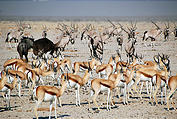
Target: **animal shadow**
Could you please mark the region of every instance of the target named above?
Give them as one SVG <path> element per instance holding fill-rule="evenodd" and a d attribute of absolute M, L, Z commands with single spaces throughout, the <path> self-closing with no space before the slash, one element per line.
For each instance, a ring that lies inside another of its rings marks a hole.
<path fill-rule="evenodd" d="M 56 117 L 58 118 L 69 117 L 72 115 L 65 114 L 64 115 L 60 115 Z M 37 117 L 40 119 L 48 119 L 50 117 L 47 116 L 45 117 Z M 51 116 L 51 119 L 55 119 L 55 116 Z M 37 118 L 32 118 L 35 119 Z"/>

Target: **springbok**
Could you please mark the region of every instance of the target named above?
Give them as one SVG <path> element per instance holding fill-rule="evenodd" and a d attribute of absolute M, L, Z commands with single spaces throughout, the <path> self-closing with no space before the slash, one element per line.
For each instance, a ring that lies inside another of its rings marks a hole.
<path fill-rule="evenodd" d="M 67 68 L 67 71 L 71 72 L 72 72 L 71 61 L 70 59 L 64 58 L 63 60 L 59 60 L 59 58 L 54 58 L 54 60 L 52 64 L 52 69 L 53 67 L 54 71 L 60 73 L 60 70 L 64 72 L 65 71 L 66 71 L 65 69 Z"/>
<path fill-rule="evenodd" d="M 155 55 L 154 58 L 156 64 L 153 66 L 142 65 L 138 65 L 134 68 L 139 69 L 135 72 L 136 76 L 135 82 L 132 87 L 137 93 L 136 86 L 140 80 L 143 81 L 148 81 L 150 82 L 151 90 L 150 94 L 150 98 L 151 100 L 152 85 L 153 81 L 152 83 L 152 78 L 157 74 L 159 74 L 161 78 L 165 77 L 165 79 L 167 79 L 169 74 L 169 68 L 166 66 L 169 66 L 169 61 L 165 62 L 168 64 L 164 64 L 163 65 L 164 61 L 161 61 L 165 59 L 160 59 L 159 60 L 160 56 L 159 54 L 156 59 Z M 154 98 L 156 95 L 156 93 L 154 93 Z M 142 98 L 140 94 L 139 92 L 140 98 Z M 159 87 L 159 83 L 157 83 L 158 85 Z M 158 88 L 157 89 L 158 91 Z"/>
<path fill-rule="evenodd" d="M 177 110 L 173 101 L 172 97 L 175 92 L 177 89 L 177 76 L 174 76 L 170 77 L 168 81 L 168 85 L 170 89 L 169 96 L 168 94 L 166 101 L 167 99 L 167 108 L 169 111 L 169 100 L 171 97 L 171 101 L 175 110 L 177 111 Z"/>
<path fill-rule="evenodd" d="M 83 78 L 78 75 L 77 75 L 70 73 L 65 73 L 61 75 L 61 79 L 64 79 L 66 76 L 67 82 L 67 87 L 72 87 L 70 88 L 74 87 L 75 88 L 76 96 L 76 106 L 80 106 L 80 94 L 79 93 L 80 87 L 85 85 L 89 80 L 91 74 L 90 73 L 90 69 L 89 69 L 87 70 L 86 70 L 84 75 Z"/>
<path fill-rule="evenodd" d="M 10 69 L 8 68 L 15 69 L 16 69 L 16 65 L 19 64 L 23 63 L 23 60 L 22 59 L 12 58 L 14 59 L 9 59 L 5 61 L 3 65 L 4 69 Z"/>
<path fill-rule="evenodd" d="M 39 86 L 35 87 L 35 89 L 33 91 L 34 96 L 36 100 L 36 104 L 34 108 L 35 115 L 37 119 L 38 119 L 37 110 L 37 109 L 42 102 L 45 101 L 50 101 L 50 110 L 49 119 L 51 119 L 51 114 L 53 101 L 54 101 L 55 107 L 55 118 L 57 118 L 56 107 L 57 109 L 57 98 L 59 103 L 60 102 L 60 98 L 63 94 L 66 88 L 67 84 L 65 79 L 63 80 L 61 80 L 61 88 L 59 88 L 52 86 Z"/>
<path fill-rule="evenodd" d="M 92 98 L 93 103 L 94 103 L 98 110 L 99 112 L 100 110 L 100 109 L 96 101 L 96 97 L 97 97 L 100 91 L 108 91 L 107 102 L 107 110 L 110 110 L 111 109 L 110 104 L 111 102 L 112 104 L 111 98 L 112 100 L 112 90 L 116 88 L 119 84 L 121 79 L 122 79 L 123 75 L 122 77 L 122 73 L 118 72 L 118 73 L 112 76 L 110 76 L 108 80 L 106 79 L 102 79 L 96 78 L 91 81 L 91 96 L 90 98 Z M 90 102 L 91 102 L 89 98 L 88 104 L 89 104 L 89 110 L 90 108 Z"/>
<path fill-rule="evenodd" d="M 19 80 L 18 75 L 13 76 L 13 80 L 11 81 L 8 80 L 6 76 L 6 72 L 4 71 L 2 71 L 1 74 L 0 86 L 0 90 L 1 92 L 5 92 L 6 96 L 5 95 L 6 101 L 7 103 L 8 101 L 8 108 L 6 107 L 8 109 L 12 108 L 10 106 L 10 94 L 11 90 L 13 90 L 14 89 L 17 82 Z M 4 97 L 4 94 L 3 95 Z"/>
<path fill-rule="evenodd" d="M 104 78 L 101 76 L 106 74 L 106 78 L 104 79 L 108 79 L 109 75 L 116 71 L 115 68 L 116 70 L 116 63 L 120 60 L 120 56 L 119 55 L 115 56 L 117 57 L 111 56 L 108 62 L 108 64 L 102 64 L 97 66 L 96 69 L 96 73 L 99 74 L 99 78 Z"/>
<path fill-rule="evenodd" d="M 101 65 L 101 63 L 98 59 L 94 58 L 91 59 L 93 60 L 86 62 L 75 62 L 74 65 L 74 74 L 77 74 L 80 70 L 81 69 L 88 69 L 90 66 L 90 70 L 92 70 L 97 69 L 95 68 L 99 65 Z"/>
<path fill-rule="evenodd" d="M 26 81 L 26 85 L 24 86 L 27 86 L 28 82 L 26 74 L 20 71 L 8 69 L 8 74 L 12 76 L 14 76 L 18 75 L 19 79 L 18 83 L 19 97 L 21 97 L 21 83 L 22 81 Z"/>

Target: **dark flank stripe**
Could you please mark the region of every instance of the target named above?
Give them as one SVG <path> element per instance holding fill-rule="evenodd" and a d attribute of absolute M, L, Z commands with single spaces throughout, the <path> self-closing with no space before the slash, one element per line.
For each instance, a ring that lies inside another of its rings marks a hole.
<path fill-rule="evenodd" d="M 110 86 L 104 83 L 100 82 L 100 84 L 106 87 L 110 88 Z"/>
<path fill-rule="evenodd" d="M 47 93 L 51 95 L 58 95 L 56 93 L 49 91 L 46 90 L 46 94 Z"/>
<path fill-rule="evenodd" d="M 87 69 L 88 69 L 88 67 L 87 63 L 82 63 L 84 64 L 80 64 L 81 67 Z"/>
<path fill-rule="evenodd" d="M 100 72 L 101 72 L 106 69 L 106 67 L 102 67 L 102 68 L 97 71 Z"/>
<path fill-rule="evenodd" d="M 71 77 L 68 77 L 68 79 L 74 82 L 79 83 L 78 81 Z"/>
<path fill-rule="evenodd" d="M 140 72 L 140 73 L 149 78 L 152 78 L 152 76 L 143 72 Z"/>

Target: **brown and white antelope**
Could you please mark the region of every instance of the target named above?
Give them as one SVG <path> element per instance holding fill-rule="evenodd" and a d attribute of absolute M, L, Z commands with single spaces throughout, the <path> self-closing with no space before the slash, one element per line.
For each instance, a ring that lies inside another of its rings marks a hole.
<path fill-rule="evenodd" d="M 168 95 L 166 101 L 167 99 L 167 109 L 169 110 L 170 109 L 169 104 L 169 99 L 171 99 L 171 103 L 172 103 L 175 110 L 177 111 L 177 110 L 173 101 L 172 97 L 175 92 L 177 89 L 177 76 L 173 76 L 171 77 L 170 77 L 168 81 L 168 85 L 170 89 L 170 91 Z"/>
<path fill-rule="evenodd" d="M 90 69 L 89 69 L 87 70 L 86 70 L 84 75 L 85 76 L 81 77 L 78 75 L 70 73 L 65 73 L 61 75 L 61 79 L 62 79 L 66 78 L 67 80 L 67 87 L 70 88 L 75 88 L 76 96 L 76 106 L 80 106 L 80 95 L 79 90 L 80 92 L 80 87 L 83 86 L 89 81 L 91 73 L 90 75 Z"/>
<path fill-rule="evenodd" d="M 6 72 L 4 71 L 2 71 L 1 73 L 0 88 L 1 93 L 2 92 L 4 98 L 4 96 L 3 92 L 5 92 L 6 96 L 5 95 L 6 101 L 8 104 L 8 109 L 12 108 L 10 106 L 10 96 L 11 90 L 13 90 L 14 89 L 16 84 L 19 79 L 18 75 L 13 76 L 12 82 L 11 80 L 10 82 L 6 76 Z"/>
<path fill-rule="evenodd" d="M 108 80 L 106 79 L 102 79 L 96 78 L 91 81 L 91 97 L 89 98 L 92 98 L 93 103 L 94 103 L 98 110 L 99 112 L 100 110 L 100 109 L 96 101 L 96 97 L 97 97 L 100 91 L 108 91 L 107 102 L 107 110 L 110 110 L 111 109 L 110 104 L 111 102 L 112 104 L 112 90 L 116 88 L 119 84 L 119 83 L 122 78 L 122 73 L 118 73 L 116 74 L 112 74 L 112 77 L 111 74 Z M 90 104 L 91 100 L 89 99 L 88 104 L 89 102 L 89 110 L 90 108 Z"/>
<path fill-rule="evenodd" d="M 64 71 L 67 72 L 67 71 L 71 72 L 72 72 L 71 60 L 66 58 L 65 58 L 61 60 L 57 59 L 59 58 L 54 58 L 54 60 L 52 64 L 52 66 L 55 71 L 61 73 L 59 72 L 60 70 L 64 72 Z M 67 67 L 67 70 L 66 69 Z"/>
<path fill-rule="evenodd" d="M 108 79 L 109 75 L 113 73 L 113 66 L 110 64 L 100 64 L 102 65 L 98 65 L 96 69 L 96 73 L 99 74 L 99 78 L 105 78 L 102 76 L 106 74 L 106 78 L 104 79 Z"/>
<path fill-rule="evenodd" d="M 5 68 L 10 69 L 8 68 L 12 69 L 16 69 L 16 66 L 19 64 L 24 63 L 22 59 L 13 58 L 13 59 L 6 60 L 3 65 L 4 69 L 7 69 Z"/>
<path fill-rule="evenodd" d="M 90 68 L 90 70 L 92 70 L 97 69 L 95 68 L 99 65 L 101 65 L 101 63 L 98 59 L 92 58 L 92 60 L 87 62 L 75 62 L 74 65 L 74 74 L 77 74 L 80 70 L 81 69 L 86 69 Z"/>
<path fill-rule="evenodd" d="M 168 79 L 166 78 L 169 78 L 165 75 L 168 75 L 163 73 L 167 73 L 162 71 L 161 72 L 157 72 L 157 73 L 154 77 L 153 75 L 152 82 L 155 86 L 156 84 L 156 88 L 154 92 L 153 91 L 152 103 L 153 105 L 153 97 L 155 100 L 155 104 L 159 104 L 158 103 L 156 96 L 158 89 L 161 88 L 161 104 L 163 104 L 163 98 L 162 100 L 163 96 L 163 94 L 165 91 L 165 101 L 166 99 L 166 92 Z M 152 88 L 151 91 L 152 93 Z M 164 89 L 164 91 L 162 90 Z"/>
<path fill-rule="evenodd" d="M 21 96 L 21 83 L 22 81 L 26 81 L 26 87 L 28 82 L 26 76 L 26 74 L 20 71 L 12 70 L 10 69 L 6 72 L 8 72 L 8 74 L 14 77 L 14 76 L 18 76 L 19 78 L 18 82 L 18 86 L 19 94 L 18 94 L 20 98 Z"/>
<path fill-rule="evenodd" d="M 136 77 L 134 85 L 132 87 L 137 93 L 136 89 L 136 85 L 137 85 L 139 81 L 146 81 L 150 82 L 151 90 L 152 88 L 152 78 L 157 74 L 158 74 L 162 77 L 166 77 L 164 78 L 167 79 L 169 75 L 169 71 L 167 67 L 165 65 L 161 64 L 163 60 L 164 59 L 158 59 L 160 56 L 157 57 L 158 61 L 157 62 L 155 56 L 154 59 L 156 63 L 156 65 L 152 66 L 148 66 L 144 65 L 146 66 L 141 65 L 139 68 L 137 65 L 136 69 L 137 67 L 137 71 L 135 73 Z M 150 93 L 150 99 L 151 97 L 152 89 Z M 169 67 L 169 60 L 167 64 L 168 64 Z M 156 94 L 157 93 L 154 93 L 154 97 Z M 140 97 L 141 98 L 142 98 L 140 94 L 139 93 Z M 163 66 L 163 70 L 162 68 Z M 147 87 L 148 89 L 148 86 Z M 142 87 L 141 88 L 142 90 Z"/>
<path fill-rule="evenodd" d="M 102 64 L 97 66 L 96 69 L 96 73 L 99 74 L 99 78 L 103 78 L 103 75 L 106 75 L 106 78 L 104 79 L 108 79 L 109 75 L 110 75 L 114 72 L 115 72 L 116 67 L 116 63 L 120 60 L 120 56 L 117 55 L 116 57 L 112 56 L 110 58 L 108 62 L 108 64 Z"/>
<path fill-rule="evenodd" d="M 60 103 L 60 99 L 59 99 L 63 94 L 66 88 L 67 84 L 65 79 L 63 80 L 61 80 L 61 87 L 59 88 L 52 86 L 39 86 L 35 87 L 35 89 L 33 91 L 34 96 L 36 100 L 36 104 L 34 108 L 35 115 L 37 119 L 38 119 L 37 109 L 42 102 L 45 101 L 50 101 L 50 110 L 49 119 L 51 119 L 51 114 L 53 101 L 54 101 L 55 109 L 55 118 L 57 118 L 57 114 L 56 110 L 57 106 L 57 98 Z"/>

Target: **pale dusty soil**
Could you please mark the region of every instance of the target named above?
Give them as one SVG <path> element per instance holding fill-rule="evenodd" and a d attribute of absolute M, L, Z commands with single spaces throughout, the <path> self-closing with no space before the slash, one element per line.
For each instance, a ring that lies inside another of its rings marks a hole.
<path fill-rule="evenodd" d="M 81 104 L 80 108 L 75 106 L 75 93 L 74 89 L 70 89 L 66 91 L 62 97 L 62 101 L 63 107 L 57 107 L 57 114 L 58 118 L 66 119 L 77 118 L 101 118 L 105 119 L 110 118 L 138 118 L 143 119 L 141 118 L 170 119 L 177 119 L 177 112 L 175 112 L 173 108 L 169 111 L 166 110 L 166 105 L 159 104 L 155 106 L 150 105 L 148 95 L 145 93 L 143 93 L 143 100 L 141 101 L 136 98 L 129 98 L 129 105 L 123 105 L 122 101 L 115 96 L 114 99 L 116 103 L 116 107 L 109 111 L 106 111 L 106 105 L 104 104 L 100 107 L 103 107 L 99 113 L 96 113 L 95 110 L 88 111 L 88 105 L 87 101 L 90 96 L 89 92 L 89 88 L 82 88 L 80 92 Z M 141 42 L 143 31 L 148 30 L 155 27 L 149 22 L 137 22 L 137 31 L 140 32 L 138 36 L 138 41 L 136 45 L 136 52 L 144 54 L 144 60 L 153 60 L 153 56 L 159 53 L 163 53 L 169 55 L 170 55 L 170 63 L 172 75 L 176 75 L 177 71 L 177 40 L 174 40 L 173 34 L 170 34 L 170 39 L 166 42 L 163 41 L 163 36 L 158 37 L 157 41 L 153 42 L 155 46 L 153 47 L 150 46 L 151 42 L 149 41 L 145 42 Z M 35 118 L 33 111 L 34 106 L 36 101 L 31 101 L 28 92 L 29 89 L 22 86 L 22 99 L 19 99 L 17 95 L 18 94 L 16 89 L 12 91 L 11 96 L 11 104 L 12 110 L 8 111 L 4 110 L 5 106 L 5 102 L 3 100 L 2 96 L 0 96 L 0 119 L 26 119 Z M 0 23 L 0 33 L 1 31 L 0 40 L 0 70 L 4 69 L 3 68 L 3 63 L 9 58 L 14 57 L 19 57 L 15 48 L 10 49 L 5 44 L 5 37 L 8 31 L 8 28 L 15 24 L 14 22 L 2 21 Z M 76 39 L 76 42 L 72 47 L 70 43 L 66 49 L 66 50 L 63 54 L 72 60 L 72 64 L 76 61 L 88 61 L 89 57 L 89 50 L 87 45 L 85 42 L 81 42 L 80 39 Z M 57 23 L 55 22 L 29 22 L 32 26 L 31 34 L 37 39 L 41 37 L 42 31 L 42 25 L 45 24 L 50 30 L 48 33 L 48 38 L 56 42 L 55 40 L 56 34 L 53 30 Z M 116 40 L 113 40 L 107 44 L 105 44 L 104 49 L 104 55 L 103 62 L 107 64 L 109 57 L 116 54 L 117 45 Z M 90 23 L 96 26 L 103 25 L 111 25 L 106 22 L 76 22 L 79 24 L 88 24 Z M 97 99 L 99 105 L 106 102 L 107 96 L 105 92 L 105 95 L 100 94 Z M 38 116 L 42 119 L 48 118 L 49 112 L 47 111 L 38 111 Z M 43 102 L 39 107 L 49 108 L 49 102 Z M 122 53 L 123 60 L 127 61 L 126 60 L 125 50 Z M 173 96 L 175 102 L 177 102 L 177 92 Z M 125 26 L 130 25 L 130 23 L 126 22 L 120 22 Z M 163 22 L 158 22 L 157 24 L 164 28 Z M 48 81 L 49 82 L 56 83 L 50 79 L 46 79 L 46 85 Z M 158 96 L 158 100 L 160 103 L 160 90 Z M 98 77 L 97 73 L 94 73 L 93 77 Z M 52 111 L 52 115 L 54 119 L 54 111 Z M 124 38 L 127 38 L 126 34 L 124 34 Z M 83 72 L 79 74 L 83 77 Z M 70 22 L 65 22 L 66 24 L 70 24 Z M 31 51 L 29 57 L 31 60 Z M 93 109 L 96 107 L 92 104 Z M 72 49 L 75 52 L 71 52 Z M 136 93 L 135 95 L 132 97 L 136 97 Z M 145 87 L 143 91 L 145 92 Z"/>

